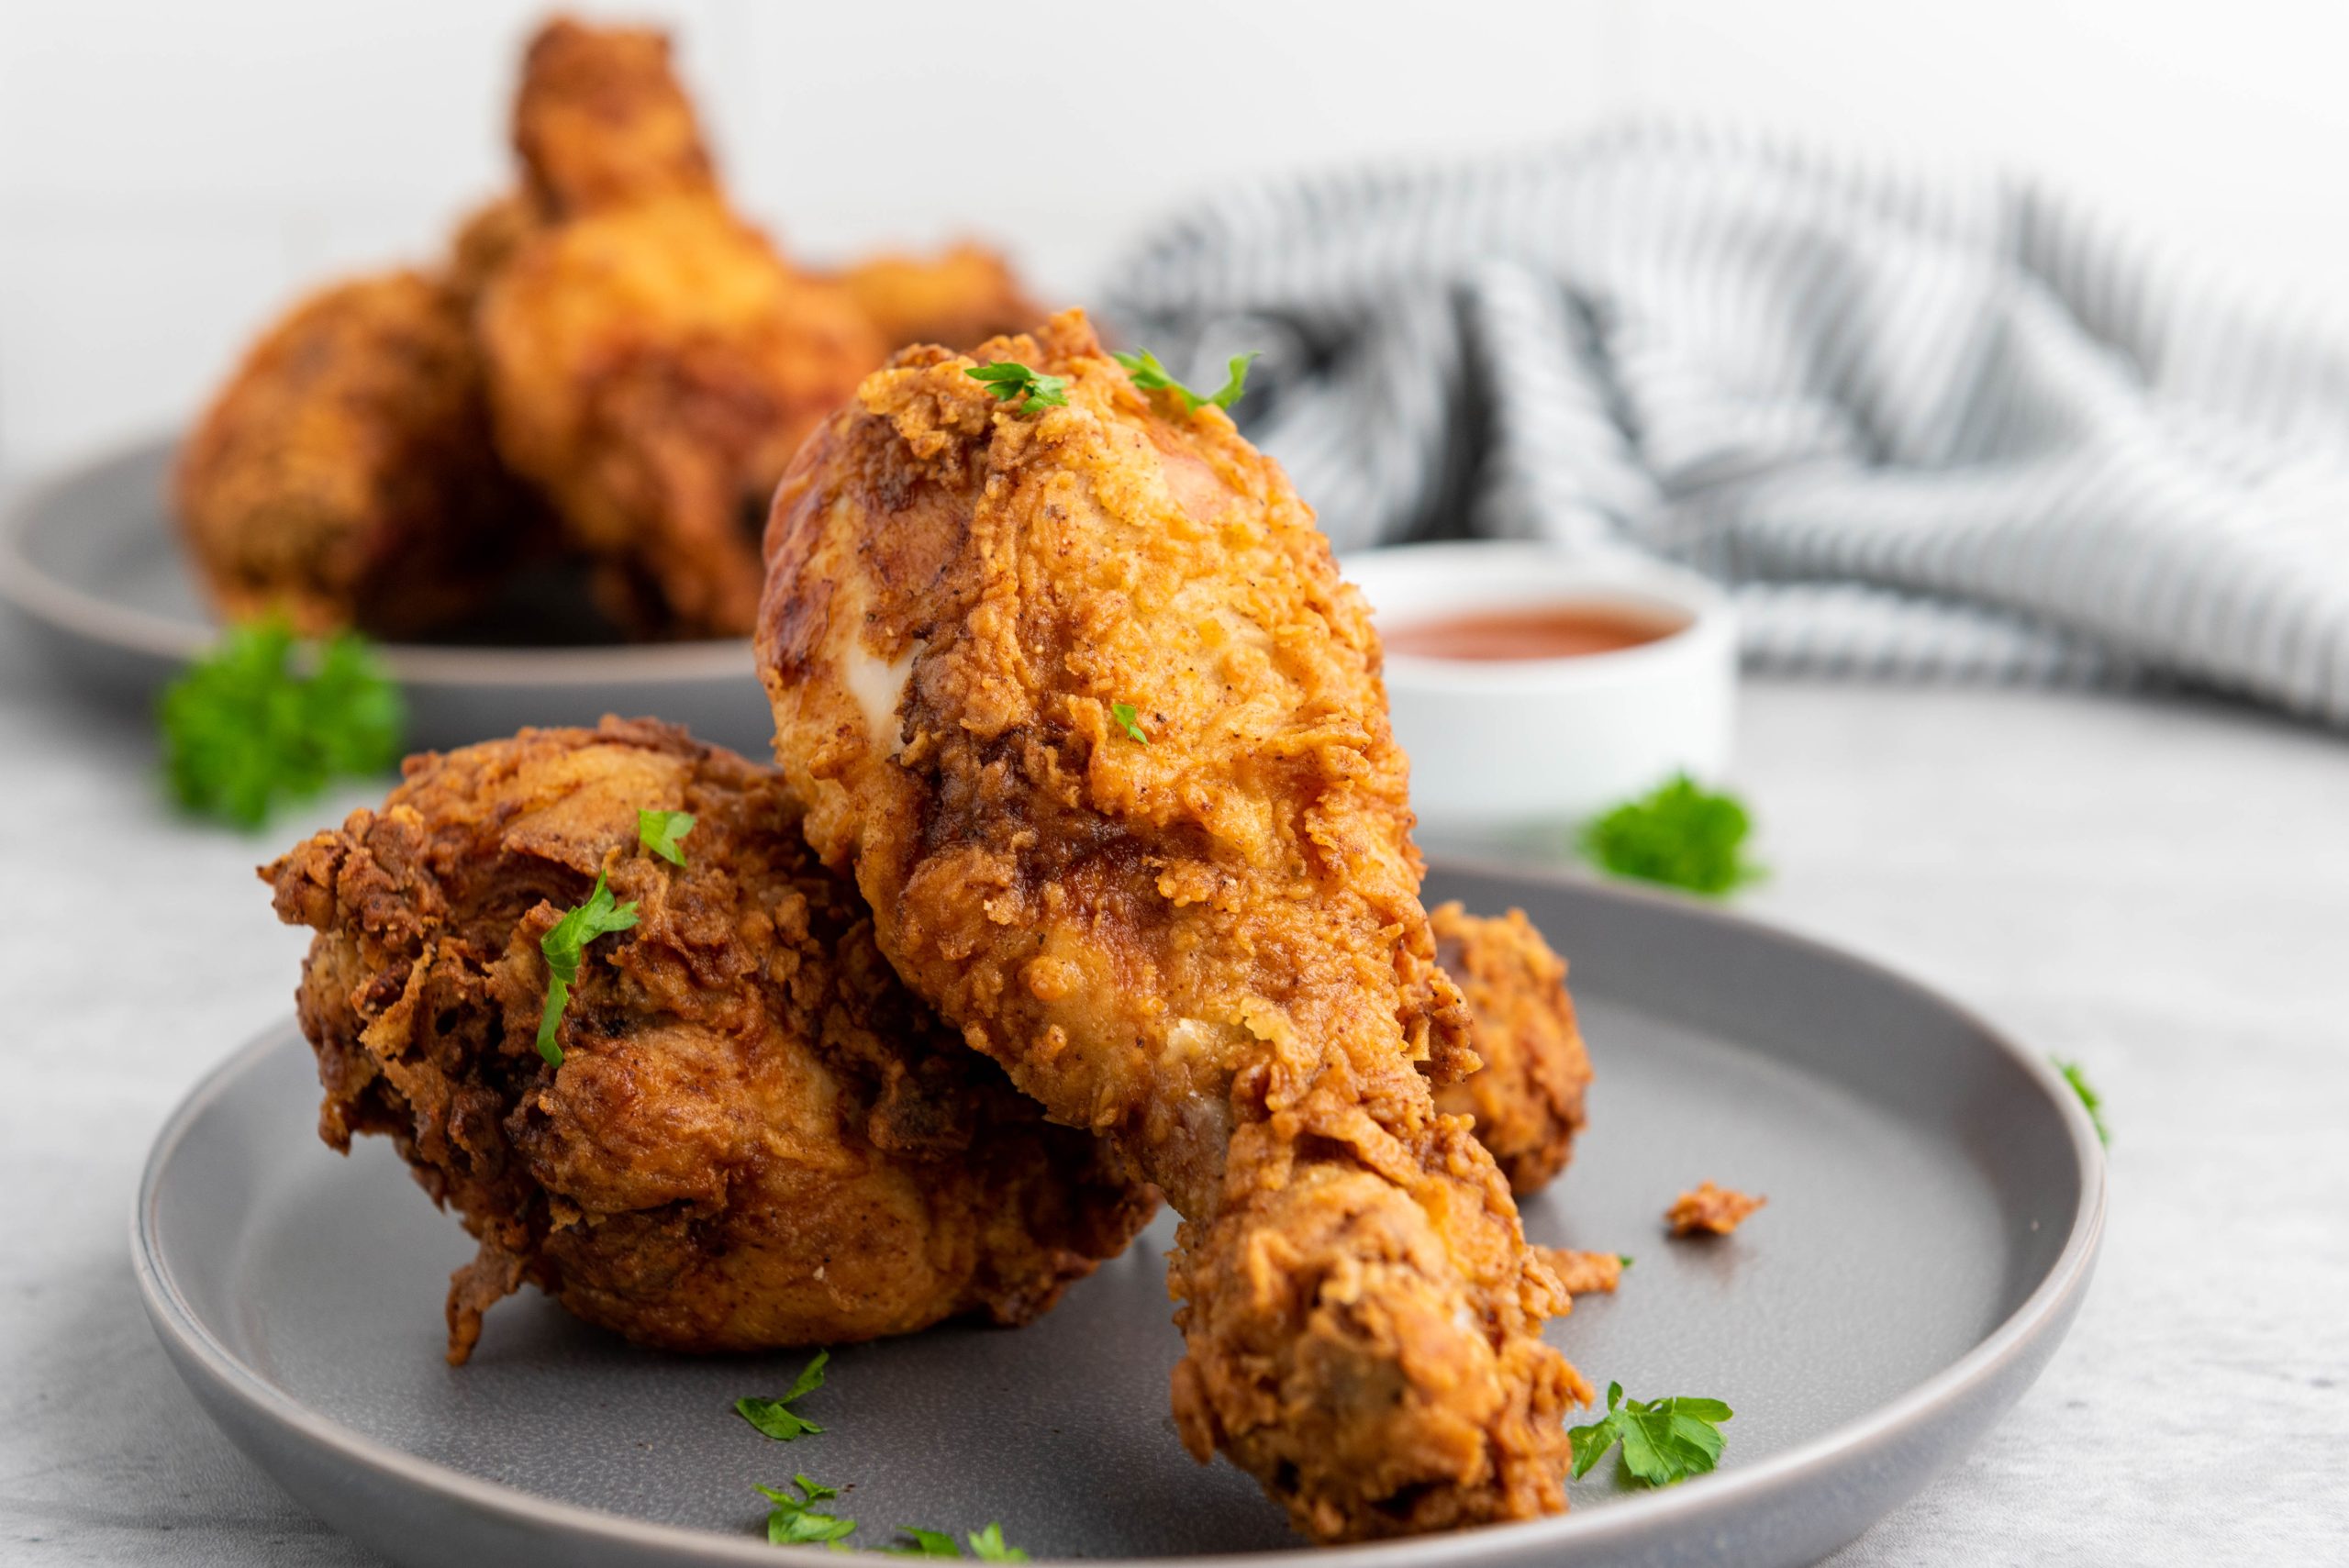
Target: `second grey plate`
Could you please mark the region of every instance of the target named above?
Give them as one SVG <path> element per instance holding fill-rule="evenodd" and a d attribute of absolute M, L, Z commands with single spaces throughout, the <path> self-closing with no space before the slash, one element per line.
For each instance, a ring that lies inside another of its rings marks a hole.
<path fill-rule="evenodd" d="M 1618 1296 L 1584 1298 L 1550 1333 L 1600 1388 L 1722 1398 L 1735 1409 L 1721 1471 L 1657 1493 L 1620 1486 L 1612 1459 L 1575 1485 L 1566 1517 L 1439 1538 L 1317 1552 L 1324 1565 L 1803 1564 L 1853 1538 L 1964 1451 L 2036 1376 L 2079 1306 L 2101 1229 L 2104 1167 L 2086 1116 L 2046 1066 L 1957 1007 L 1859 959 L 1687 903 L 1553 879 L 1440 867 L 1427 892 L 1486 912 L 1521 906 L 1565 955 L 1597 1068 L 1590 1129 L 1564 1178 L 1524 1209 L 1534 1240 L 1635 1255 Z M 828 1431 L 786 1446 L 763 1440 L 729 1411 L 738 1395 L 780 1393 L 804 1355 L 695 1360 L 637 1351 L 529 1295 L 498 1307 L 469 1367 L 442 1363 L 445 1278 L 472 1251 L 455 1220 L 434 1212 L 379 1140 L 340 1161 L 315 1140 L 317 1086 L 308 1051 L 289 1023 L 217 1071 L 166 1127 L 150 1159 L 135 1217 L 135 1262 L 150 1316 L 179 1371 L 225 1429 L 306 1506 L 397 1562 L 641 1565 L 776 1562 L 752 1483 L 781 1485 L 796 1471 L 846 1489 L 838 1511 L 866 1522 L 857 1543 L 880 1546 L 897 1523 L 963 1532 L 995 1519 L 1039 1561 L 1085 1556 L 1186 1565 L 1228 1553 L 1290 1553 L 1299 1543 L 1246 1476 L 1186 1458 L 1168 1418 L 1168 1373 L 1181 1351 L 1164 1290 L 1165 1220 L 1028 1329 L 948 1329 L 837 1351 L 828 1385 L 805 1407 Z M 1675 1194 L 1706 1177 L 1770 1196 L 1769 1207 L 1724 1241 L 1666 1241 L 1659 1215 Z"/>
<path fill-rule="evenodd" d="M 517 580 L 502 600 L 441 641 L 383 645 L 382 653 L 407 699 L 411 747 L 449 749 L 529 726 L 593 725 L 606 713 L 656 713 L 708 740 L 756 756 L 767 753 L 774 730 L 747 639 L 650 644 L 616 642 L 587 608 L 584 589 L 555 568 Z M 28 617 L 61 674 L 87 691 L 141 705 L 217 638 L 218 628 L 199 596 L 164 503 L 173 442 L 139 442 L 30 489 L 0 520 L 0 594 Z"/>

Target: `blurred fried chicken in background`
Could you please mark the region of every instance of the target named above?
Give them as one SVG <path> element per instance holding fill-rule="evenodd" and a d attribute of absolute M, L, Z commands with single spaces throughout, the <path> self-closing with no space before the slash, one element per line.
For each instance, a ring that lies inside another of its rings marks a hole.
<path fill-rule="evenodd" d="M 388 1135 L 435 1202 L 456 1208 L 481 1250 L 451 1281 L 450 1359 L 462 1362 L 478 1339 L 482 1311 L 528 1279 L 582 1318 L 646 1344 L 689 1351 L 838 1343 L 908 1331 L 963 1313 L 1010 1325 L 1031 1320 L 1141 1228 L 1156 1199 L 1090 1134 L 1054 1126 L 900 985 L 873 944 L 869 917 L 852 884 L 821 868 L 801 840 L 797 804 L 775 773 L 660 724 L 607 720 L 600 729 L 526 731 L 516 739 L 417 759 L 381 810 L 362 810 L 263 869 L 282 919 L 316 929 L 298 999 L 326 1090 L 320 1135 L 340 1149 L 357 1132 Z M 640 923 L 592 944 L 562 1018 L 559 1069 L 534 1047 L 549 979 L 539 940 L 603 873 Z M 693 812 L 680 869 L 639 846 L 639 809 Z"/>
<path fill-rule="evenodd" d="M 1074 313 L 978 352 L 1063 381 L 1063 407 L 996 397 L 968 360 L 934 348 L 905 351 L 803 449 L 777 495 L 759 646 L 786 773 L 807 798 L 807 833 L 829 864 L 854 871 L 896 972 L 1059 1120 L 1103 1131 L 1186 1217 L 1170 1278 L 1187 1346 L 1172 1390 L 1179 1429 L 1195 1457 L 1226 1452 L 1319 1540 L 1390 1536 L 1531 1517 L 1564 1507 L 1564 1409 L 1589 1389 L 1540 1329 L 1570 1303 L 1545 1262 L 1528 1249 L 1506 1179 L 1461 1118 L 1437 1115 L 1430 1088 L 1471 1068 L 1469 1011 L 1441 970 L 1419 890 L 1402 755 L 1392 739 L 1369 616 L 1283 473 L 1241 438 L 1221 408 L 1142 394 Z"/>
<path fill-rule="evenodd" d="M 979 245 L 964 241 L 930 259 L 894 254 L 868 258 L 840 273 L 840 282 L 876 329 L 888 351 L 918 344 L 935 344 L 965 352 L 990 338 L 1018 332 L 1046 314 L 1029 298 L 1004 258 Z"/>
<path fill-rule="evenodd" d="M 1478 1072 L 1437 1089 L 1436 1106 L 1443 1113 L 1473 1117 L 1478 1140 L 1492 1152 L 1520 1198 L 1539 1191 L 1565 1166 L 1586 1117 L 1584 1102 L 1592 1072 L 1564 983 L 1566 968 L 1520 909 L 1499 918 L 1469 916 L 1456 901 L 1430 911 L 1439 962 L 1460 988 L 1475 1019 L 1474 1047 L 1484 1064 Z"/>
<path fill-rule="evenodd" d="M 844 289 L 795 274 L 767 240 L 726 207 L 660 34 L 554 22 L 528 50 L 514 140 L 544 228 L 522 242 L 486 287 L 478 317 L 499 452 L 552 499 L 571 542 L 596 562 L 605 612 L 639 635 L 717 636 L 746 634 L 754 621 L 761 578 L 756 539 L 768 495 L 800 439 L 883 357 L 882 342 Z"/>
<path fill-rule="evenodd" d="M 496 586 L 544 530 L 536 498 L 498 463 L 489 439 L 483 376 L 461 287 L 434 274 L 405 270 L 344 282 L 305 299 L 255 344 L 181 448 L 173 493 L 183 534 L 219 614 L 232 620 L 282 613 L 305 635 L 354 626 L 384 637 L 413 634 L 473 608 Z"/>
<path fill-rule="evenodd" d="M 553 19 L 529 44 L 512 119 L 519 186 L 463 220 L 444 272 L 358 280 L 306 301 L 262 337 L 188 444 L 176 495 L 184 538 L 226 617 L 281 606 L 307 631 L 351 625 L 394 637 L 432 630 L 477 607 L 516 564 L 543 553 L 551 503 L 564 544 L 589 560 L 605 617 L 635 638 L 740 636 L 751 629 L 761 578 L 756 542 L 774 482 L 802 438 L 899 343 L 921 339 L 963 347 L 1030 317 L 1025 294 L 999 256 L 967 243 L 930 259 L 886 254 L 829 274 L 796 268 L 729 208 L 662 33 Z"/>

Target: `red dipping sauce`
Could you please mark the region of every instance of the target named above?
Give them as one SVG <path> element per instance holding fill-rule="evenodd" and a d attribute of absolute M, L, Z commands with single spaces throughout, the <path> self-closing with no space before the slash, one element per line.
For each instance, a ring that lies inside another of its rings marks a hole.
<path fill-rule="evenodd" d="M 1544 660 L 1616 651 L 1659 640 L 1686 628 L 1686 619 L 1667 613 L 1604 603 L 1563 603 L 1521 608 L 1469 611 L 1452 616 L 1404 622 L 1381 632 L 1381 642 L 1387 652 L 1453 661 L 1501 662 Z"/>

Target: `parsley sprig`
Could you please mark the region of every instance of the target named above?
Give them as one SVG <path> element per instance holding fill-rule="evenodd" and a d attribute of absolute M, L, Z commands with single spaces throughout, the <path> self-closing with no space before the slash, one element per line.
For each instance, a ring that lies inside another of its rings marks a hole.
<path fill-rule="evenodd" d="M 1624 1401 L 1620 1383 L 1610 1383 L 1608 1392 L 1609 1412 L 1599 1422 L 1570 1429 L 1575 1478 L 1581 1479 L 1610 1447 L 1620 1441 L 1624 1471 L 1648 1485 L 1664 1485 L 1715 1469 L 1726 1442 L 1717 1425 L 1732 1418 L 1731 1408 L 1720 1400 L 1680 1397 L 1644 1401 Z"/>
<path fill-rule="evenodd" d="M 1154 354 L 1145 350 L 1132 352 L 1113 351 L 1111 357 L 1128 371 L 1131 382 L 1139 390 L 1170 390 L 1183 404 L 1186 413 L 1194 413 L 1202 406 L 1211 405 L 1228 411 L 1244 394 L 1248 369 L 1261 352 L 1253 351 L 1232 356 L 1228 362 L 1228 377 L 1225 384 L 1212 395 L 1197 395 L 1173 376 Z"/>
<path fill-rule="evenodd" d="M 279 803 L 315 795 L 332 777 L 373 774 L 388 769 L 399 756 L 406 713 L 399 692 L 365 640 L 355 633 L 341 632 L 317 645 L 300 644 L 284 618 L 274 617 L 235 627 L 203 658 L 169 686 L 158 704 L 166 781 L 184 808 L 250 828 L 261 826 Z"/>
<path fill-rule="evenodd" d="M 1674 886 L 1719 897 L 1763 877 L 1765 870 L 1746 858 L 1742 850 L 1753 825 L 1747 809 L 1735 796 L 1706 790 L 1683 773 L 1642 797 L 1620 805 L 1585 826 L 1579 846 L 1586 857 L 1613 874 Z"/>
<path fill-rule="evenodd" d="M 886 1553 L 936 1559 L 961 1559 L 964 1553 L 950 1533 L 901 1525 L 897 1531 L 910 1540 L 883 1549 Z M 982 1530 L 969 1532 L 966 1537 L 974 1557 L 980 1561 L 997 1562 L 1028 1562 L 1028 1553 L 1005 1542 L 999 1523 L 991 1522 Z"/>
<path fill-rule="evenodd" d="M 2077 1062 L 2051 1057 L 2052 1062 L 2081 1101 L 2094 1127 L 2100 1144 L 2109 1148 L 2110 1141 L 2110 1135 L 2102 1113 L 2102 1098 L 2088 1082 L 2083 1068 Z"/>
<path fill-rule="evenodd" d="M 1110 710 L 1113 722 L 1132 740 L 1145 745 L 1149 744 L 1149 737 L 1140 725 L 1137 706 L 1131 703 L 1118 702 L 1112 704 Z"/>
<path fill-rule="evenodd" d="M 1016 361 L 998 361 L 966 369 L 965 375 L 987 384 L 989 391 L 1000 401 L 1008 402 L 1024 397 L 1014 412 L 1023 416 L 1038 414 L 1047 406 L 1066 406 L 1067 378 L 1044 374 Z"/>
<path fill-rule="evenodd" d="M 539 1053 L 552 1066 L 560 1068 L 564 1059 L 557 1036 L 571 988 L 576 982 L 586 946 L 599 936 L 628 929 L 638 924 L 638 903 L 618 904 L 601 871 L 588 900 L 564 913 L 540 940 L 540 948 L 551 975 L 536 1043 Z"/>
<path fill-rule="evenodd" d="M 793 1477 L 800 1496 L 795 1496 L 787 1490 L 760 1485 L 755 1488 L 774 1505 L 768 1517 L 768 1539 L 772 1544 L 784 1545 L 839 1542 L 857 1529 L 857 1520 L 818 1511 L 812 1505 L 839 1496 L 839 1489 L 816 1482 L 802 1473 Z"/>
<path fill-rule="evenodd" d="M 787 1393 L 777 1398 L 746 1396 L 736 1400 L 734 1409 L 751 1426 L 771 1439 L 787 1442 L 802 1436 L 822 1432 L 824 1429 L 789 1408 L 794 1402 L 823 1387 L 829 1351 L 819 1350 L 797 1376 Z"/>
<path fill-rule="evenodd" d="M 638 814 L 639 843 L 644 850 L 682 868 L 686 864 L 680 842 L 696 826 L 696 817 L 690 812 L 640 809 Z"/>

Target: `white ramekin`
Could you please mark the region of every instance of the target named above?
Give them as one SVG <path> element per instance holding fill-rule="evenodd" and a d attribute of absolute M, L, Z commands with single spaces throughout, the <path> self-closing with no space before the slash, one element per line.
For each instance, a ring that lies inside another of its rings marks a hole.
<path fill-rule="evenodd" d="M 1682 569 L 1626 553 L 1566 553 L 1531 543 L 1473 542 L 1419 545 L 1352 553 L 1341 558 L 1341 571 L 1365 593 L 1381 632 L 1410 622 L 1477 610 L 1524 610 L 1555 604 L 1615 605 L 1686 622 L 1681 628 L 1653 642 L 1606 653 L 1512 662 L 1454 661 L 1389 652 L 1384 667 L 1394 727 L 1410 759 L 1412 798 L 1426 839 L 1434 841 L 1515 842 L 1579 820 L 1682 772 L 1717 779 L 1729 761 L 1738 654 L 1731 604 L 1717 586 Z"/>

